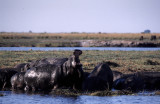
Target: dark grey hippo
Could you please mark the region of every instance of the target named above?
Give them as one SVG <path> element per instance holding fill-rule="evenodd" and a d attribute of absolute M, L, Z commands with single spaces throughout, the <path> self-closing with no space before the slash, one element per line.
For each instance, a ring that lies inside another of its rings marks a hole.
<path fill-rule="evenodd" d="M 16 68 L 18 72 L 25 72 L 26 71 L 25 68 L 26 70 L 25 66 L 28 64 L 26 63 L 20 63 L 22 64 L 18 64 L 13 67 Z"/>
<path fill-rule="evenodd" d="M 111 70 L 109 66 L 107 65 L 109 64 L 103 63 L 99 64 L 94 68 L 94 69 L 88 76 L 85 80 L 83 84 L 83 90 L 88 91 L 104 90 L 110 90 L 112 88 L 113 80 L 113 75 Z"/>
<path fill-rule="evenodd" d="M 137 91 L 148 90 L 159 90 L 160 88 L 160 72 L 140 72 L 136 73 L 127 75 L 124 75 L 124 76 L 120 78 L 115 81 L 114 80 L 114 85 L 112 86 L 116 89 L 121 90 L 129 90 L 137 92 Z"/>
<path fill-rule="evenodd" d="M 142 78 L 140 77 L 139 76 L 136 72 L 135 74 L 131 74 L 125 75 L 122 77 L 114 81 L 113 88 L 119 90 L 127 90 L 134 91 L 135 92 L 143 89 L 144 87 L 144 83 Z"/>
<path fill-rule="evenodd" d="M 18 72 L 12 69 L 15 69 L 13 68 L 2 68 L 4 69 L 0 69 L 0 89 L 10 88 L 11 86 L 11 85 L 10 81 L 12 76 Z"/>
<path fill-rule="evenodd" d="M 15 89 L 24 89 L 25 86 L 24 79 L 25 72 L 20 72 L 18 73 L 17 73 L 11 77 L 11 83 L 13 91 Z"/>
<path fill-rule="evenodd" d="M 44 59 L 34 60 L 30 62 L 31 63 L 26 64 L 24 70 L 28 70 L 34 67 L 40 66 L 48 64 L 57 65 L 61 65 L 69 59 L 67 58 L 42 58 Z"/>
<path fill-rule="evenodd" d="M 31 91 L 40 90 L 56 89 L 59 88 L 64 87 L 76 89 L 81 89 L 82 82 L 83 78 L 83 74 L 82 65 L 80 62 L 79 57 L 82 53 L 82 51 L 80 50 L 75 50 L 73 53 L 73 55 L 66 59 L 65 57 L 65 59 L 67 61 L 63 62 L 64 60 L 64 59 L 60 60 L 59 60 L 60 62 L 57 61 L 58 64 L 42 64 L 35 67 L 33 67 L 26 72 L 24 78 L 26 86 L 25 89 L 27 91 L 31 89 L 33 90 Z"/>
<path fill-rule="evenodd" d="M 122 77 L 123 75 L 124 74 L 118 71 L 112 71 L 113 75 L 113 81 L 114 81 Z"/>
<path fill-rule="evenodd" d="M 140 72 L 138 73 L 139 77 L 141 77 L 143 79 L 144 83 L 144 89 L 147 90 L 160 90 L 160 72 Z"/>

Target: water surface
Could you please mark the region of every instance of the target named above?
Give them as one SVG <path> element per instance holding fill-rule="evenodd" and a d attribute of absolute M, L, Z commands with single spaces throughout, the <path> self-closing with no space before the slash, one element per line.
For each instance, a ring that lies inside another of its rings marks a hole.
<path fill-rule="evenodd" d="M 160 50 L 160 48 L 142 47 L 144 48 L 140 47 L 0 47 L 0 51 L 28 51 L 32 50 L 37 51 L 54 51 L 52 50 L 57 51 L 72 51 L 76 49 L 85 50 L 98 50 L 102 51 L 105 50 L 120 51 L 155 51 Z"/>
<path fill-rule="evenodd" d="M 140 94 L 138 95 L 131 95 L 113 96 L 107 96 L 103 97 L 95 96 L 91 96 L 83 95 L 75 97 L 56 96 L 52 95 L 47 95 L 35 94 L 31 94 L 19 93 L 21 94 L 14 93 L 10 91 L 0 91 L 0 94 L 4 94 L 4 96 L 0 97 L 0 104 L 160 104 L 160 96 L 145 96 Z"/>

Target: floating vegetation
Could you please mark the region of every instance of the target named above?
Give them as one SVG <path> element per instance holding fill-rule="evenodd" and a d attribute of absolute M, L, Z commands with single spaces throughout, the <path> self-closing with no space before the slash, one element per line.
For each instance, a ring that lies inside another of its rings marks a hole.
<path fill-rule="evenodd" d="M 82 95 L 97 96 L 112 96 L 127 95 L 135 95 L 135 93 L 130 91 L 125 90 L 119 91 L 118 90 L 114 91 L 107 91 L 109 90 L 101 91 L 88 92 L 84 91 L 86 92 L 80 91 L 79 91 L 68 89 L 58 89 L 54 90 L 48 94 L 53 95 L 54 95 L 58 96 L 56 95 L 61 96 L 78 96 Z"/>
<path fill-rule="evenodd" d="M 130 91 L 124 90 L 120 90 L 122 91 L 97 91 L 90 94 L 92 96 L 113 96 L 126 95 L 132 95 L 136 94 Z"/>
<path fill-rule="evenodd" d="M 6 96 L 4 94 L 0 93 L 0 97 Z"/>

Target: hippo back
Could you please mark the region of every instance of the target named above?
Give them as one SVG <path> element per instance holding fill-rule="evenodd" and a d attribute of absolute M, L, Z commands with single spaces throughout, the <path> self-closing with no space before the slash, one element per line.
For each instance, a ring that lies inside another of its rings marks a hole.
<path fill-rule="evenodd" d="M 101 63 L 100 65 L 99 63 L 89 75 L 86 79 L 83 84 L 83 90 L 93 91 L 100 90 L 106 90 L 106 89 L 110 90 L 112 88 L 113 80 L 113 75 L 111 70 L 109 66 L 105 63 Z"/>
<path fill-rule="evenodd" d="M 27 70 L 34 67 L 45 65 L 51 64 L 52 65 L 56 65 L 60 66 L 61 65 L 69 59 L 67 58 L 46 58 L 38 60 L 33 60 L 33 61 L 25 65 L 25 70 Z"/>
<path fill-rule="evenodd" d="M 143 79 L 144 83 L 144 89 L 149 90 L 160 90 L 160 72 L 140 72 L 138 73 L 139 77 L 141 77 Z"/>
<path fill-rule="evenodd" d="M 69 59 L 67 58 L 46 58 L 46 60 L 49 64 L 56 65 L 61 65 L 65 63 L 63 62 L 65 62 Z"/>
<path fill-rule="evenodd" d="M 126 74 L 124 75 L 120 78 L 116 80 L 115 80 L 113 85 L 114 89 L 121 90 L 128 90 L 136 92 L 137 91 L 145 89 L 144 88 L 144 82 L 143 78 L 138 75 L 140 74 L 135 73 L 133 74 Z"/>

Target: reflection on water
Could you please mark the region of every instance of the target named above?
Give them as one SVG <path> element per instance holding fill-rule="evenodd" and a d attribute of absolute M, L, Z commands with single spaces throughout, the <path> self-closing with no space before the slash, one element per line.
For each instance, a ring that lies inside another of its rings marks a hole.
<path fill-rule="evenodd" d="M 156 48 L 144 47 L 0 47 L 0 51 L 27 51 L 34 50 L 47 51 L 51 51 L 55 50 L 60 51 L 71 51 L 76 49 L 85 50 L 102 50 L 100 51 L 104 50 L 107 50 L 118 51 L 116 50 L 121 51 L 153 51 L 160 50 L 160 48 Z"/>
<path fill-rule="evenodd" d="M 9 91 L 0 91 L 1 94 L 4 94 L 4 96 L 1 96 L 0 99 L 0 104 L 143 104 L 159 104 L 160 100 L 160 96 L 153 96 L 135 95 L 131 96 L 127 95 L 119 96 L 107 96 L 103 97 L 93 96 L 89 96 L 83 95 L 75 97 L 72 97 L 56 96 L 44 94 L 30 94 L 20 93 L 16 93 Z"/>

